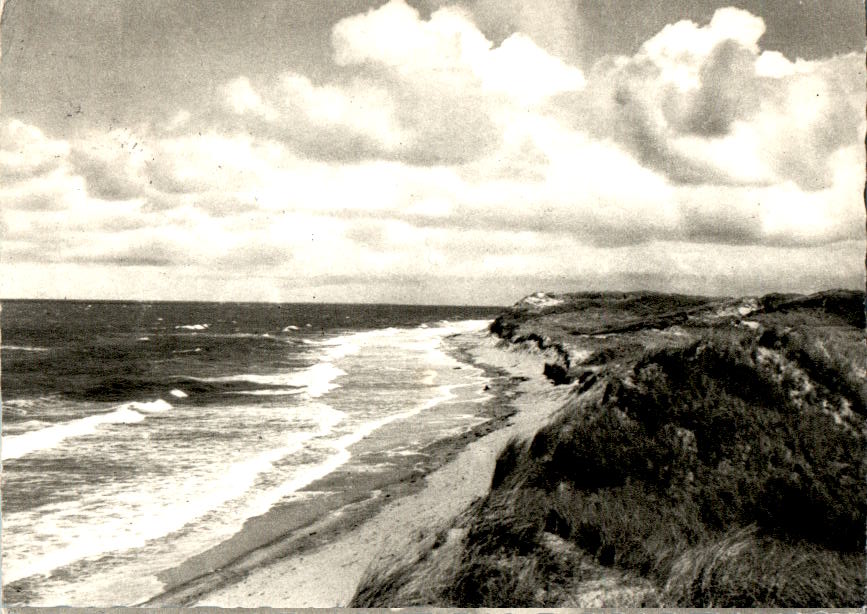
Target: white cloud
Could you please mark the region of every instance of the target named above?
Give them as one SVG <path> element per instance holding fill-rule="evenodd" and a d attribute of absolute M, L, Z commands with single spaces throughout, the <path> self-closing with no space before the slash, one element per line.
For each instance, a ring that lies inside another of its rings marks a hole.
<path fill-rule="evenodd" d="M 504 93 L 521 105 L 530 105 L 537 104 L 554 95 L 564 92 L 580 90 L 585 85 L 585 81 L 582 71 L 543 51 L 529 38 L 517 32 L 505 40 L 502 44 L 485 55 L 474 68 L 481 79 L 483 88 Z"/>
<path fill-rule="evenodd" d="M 48 138 L 37 127 L 25 124 L 15 119 L 5 119 L 0 126 L 0 177 L 5 185 L 19 181 L 27 180 L 49 172 L 59 166 L 70 149 L 66 142 Z"/>
<path fill-rule="evenodd" d="M 333 38 L 335 64 L 354 70 L 355 77 L 316 85 L 307 77 L 290 71 L 271 82 L 255 85 L 241 76 L 226 87 L 227 107 L 248 121 L 247 126 L 258 134 L 283 140 L 303 156 L 344 161 L 383 158 L 421 165 L 462 164 L 491 152 L 499 145 L 500 132 L 513 116 L 539 104 L 556 94 L 580 89 L 585 81 L 581 70 L 543 51 L 529 38 L 517 32 L 496 48 L 460 9 L 447 7 L 434 12 L 428 20 L 421 19 L 417 11 L 401 0 L 393 0 L 377 9 L 342 20 L 334 27 Z"/>
<path fill-rule="evenodd" d="M 599 62 L 590 74 L 586 91 L 562 99 L 576 126 L 601 138 L 612 138 L 630 150 L 641 163 L 661 173 L 674 183 L 755 186 L 795 182 L 802 190 L 813 191 L 831 187 L 834 177 L 828 162 L 836 151 L 858 142 L 864 130 L 863 58 L 853 54 L 824 60 L 788 62 L 781 54 L 761 50 L 757 43 L 764 29 L 763 20 L 739 9 L 719 9 L 707 26 L 685 21 L 672 24 L 645 43 L 634 57 L 610 58 Z"/>
<path fill-rule="evenodd" d="M 693 89 L 700 85 L 700 72 L 707 59 L 720 44 L 730 40 L 751 53 L 758 53 L 758 41 L 765 31 L 765 26 L 762 19 L 744 10 L 730 7 L 717 10 L 709 23 L 705 26 L 701 26 L 691 21 L 685 20 L 666 26 L 656 35 L 643 44 L 637 56 L 646 58 L 660 69 L 660 76 L 663 81 L 677 86 L 681 90 Z"/>
<path fill-rule="evenodd" d="M 459 280 L 500 280 L 503 293 L 535 280 L 616 286 L 715 291 L 747 279 L 805 289 L 822 278 L 821 266 L 838 268 L 837 283 L 857 275 L 842 259 L 857 251 L 863 231 L 863 62 L 855 55 L 796 63 L 759 46 L 763 21 L 739 9 L 721 9 L 707 25 L 683 22 L 666 27 L 631 57 L 607 58 L 584 70 L 553 54 L 526 31 L 510 32 L 496 45 L 483 35 L 465 10 L 445 7 L 425 19 L 401 0 L 340 22 L 333 31 L 335 77 L 326 81 L 292 71 L 259 80 L 242 76 L 224 85 L 222 110 L 213 115 L 181 110 L 167 124 L 84 133 L 69 141 L 50 138 L 34 127 L 10 120 L 0 130 L 0 199 L 4 262 L 32 268 L 38 260 L 82 267 L 130 267 L 166 270 L 192 288 L 204 288 L 195 278 L 214 274 L 293 279 L 297 287 L 330 287 L 333 298 L 365 281 L 386 297 L 386 285 L 448 288 Z"/>
<path fill-rule="evenodd" d="M 471 0 L 464 3 L 472 13 L 475 23 L 494 40 L 504 40 L 517 32 L 530 37 L 533 41 L 550 54 L 571 63 L 578 61 L 581 54 L 581 45 L 584 34 L 581 16 L 572 0 Z"/>

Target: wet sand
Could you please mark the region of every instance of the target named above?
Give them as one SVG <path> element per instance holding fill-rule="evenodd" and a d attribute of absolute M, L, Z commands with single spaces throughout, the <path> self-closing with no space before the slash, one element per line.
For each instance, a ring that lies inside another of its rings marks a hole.
<path fill-rule="evenodd" d="M 160 576 L 168 590 L 142 605 L 152 606 L 289 607 L 330 607 L 347 605 L 368 565 L 382 552 L 399 548 L 419 532 L 452 518 L 488 490 L 496 458 L 510 437 L 532 435 L 562 403 L 563 393 L 541 376 L 545 359 L 541 355 L 501 348 L 487 334 L 467 334 L 451 339 L 454 355 L 484 370 L 490 381 L 487 400 L 479 408 L 480 423 L 471 429 L 429 444 L 420 453 L 389 459 L 387 472 L 361 469 L 377 466 L 376 451 L 365 450 L 363 440 L 352 451 L 354 456 L 366 462 L 335 472 L 304 489 L 316 498 L 313 502 L 302 500 L 275 507 L 265 515 L 250 520 L 236 536 Z M 333 487 L 339 482 L 342 490 Z"/>

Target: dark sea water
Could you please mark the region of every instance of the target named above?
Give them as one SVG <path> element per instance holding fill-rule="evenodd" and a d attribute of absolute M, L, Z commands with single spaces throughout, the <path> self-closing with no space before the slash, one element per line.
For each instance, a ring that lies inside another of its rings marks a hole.
<path fill-rule="evenodd" d="M 463 368 L 445 350 L 447 334 L 482 329 L 497 308 L 358 305 L 160 303 L 5 301 L 2 306 L 2 571 L 7 603 L 14 594 L 30 605 L 93 605 L 140 601 L 160 591 L 157 573 L 230 537 L 250 518 L 300 494 L 298 490 L 348 462 L 351 446 L 393 422 L 434 413 L 451 402 L 460 387 L 480 388 L 480 370 Z M 425 438 L 407 430 L 407 440 L 393 451 L 421 444 Z M 449 422 L 460 422 L 464 415 L 452 413 Z"/>

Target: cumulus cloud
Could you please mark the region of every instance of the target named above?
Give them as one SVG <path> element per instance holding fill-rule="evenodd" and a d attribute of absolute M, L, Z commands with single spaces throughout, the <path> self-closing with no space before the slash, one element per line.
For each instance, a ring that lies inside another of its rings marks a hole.
<path fill-rule="evenodd" d="M 68 145 L 63 141 L 48 138 L 37 127 L 29 125 L 15 119 L 7 119 L 0 123 L 0 180 L 5 185 L 38 177 L 57 169 L 68 152 Z"/>
<path fill-rule="evenodd" d="M 143 174 L 143 164 L 147 155 L 140 145 L 128 131 L 117 131 L 104 138 L 91 138 L 72 147 L 69 158 L 69 162 L 74 173 L 82 177 L 86 182 L 88 193 L 95 198 L 105 200 L 127 200 L 142 196 L 146 185 L 146 179 Z"/>
<path fill-rule="evenodd" d="M 319 283 L 392 280 L 475 279 L 619 280 L 624 285 L 698 284 L 703 270 L 731 281 L 732 266 L 706 264 L 716 253 L 749 260 L 750 249 L 762 257 L 736 266 L 737 276 L 761 266 L 780 273 L 792 265 L 770 265 L 774 253 L 802 266 L 805 252 L 825 266 L 854 251 L 863 235 L 863 60 L 852 55 L 797 62 L 759 46 L 765 23 L 740 9 L 720 9 L 706 25 L 683 21 L 665 27 L 631 56 L 608 57 L 579 68 L 572 51 L 536 32 L 525 2 L 507 2 L 496 20 L 509 26 L 495 37 L 479 16 L 499 11 L 481 1 L 439 8 L 426 19 L 401 0 L 338 22 L 332 33 L 334 67 L 329 77 L 289 71 L 271 77 L 242 75 L 222 85 L 219 104 L 200 110 L 180 110 L 163 123 L 81 133 L 67 140 L 52 138 L 34 127 L 9 119 L 0 128 L 0 217 L 6 262 L 48 262 L 208 272 L 212 269 Z M 562 28 L 578 33 L 581 23 L 567 22 L 563 11 Z M 802 274 L 819 275 L 812 261 Z"/>
<path fill-rule="evenodd" d="M 474 0 L 464 3 L 481 29 L 495 40 L 504 40 L 518 32 L 532 38 L 539 46 L 552 55 L 573 63 L 577 62 L 581 55 L 581 43 L 584 36 L 581 16 L 573 0 L 547 0 L 541 2 L 537 0 Z"/>
<path fill-rule="evenodd" d="M 642 163 L 662 173 L 671 181 L 679 184 L 767 185 L 791 181 L 807 191 L 831 188 L 834 170 L 827 163 L 836 150 L 857 143 L 863 128 L 863 59 L 852 54 L 826 60 L 789 62 L 782 54 L 761 50 L 758 42 L 765 29 L 762 19 L 738 8 L 719 9 L 707 26 L 683 21 L 668 26 L 644 44 L 634 57 L 606 58 L 593 67 L 586 92 L 572 97 L 564 103 L 576 117 L 576 125 L 602 138 L 612 138 L 632 152 Z"/>
<path fill-rule="evenodd" d="M 226 106 L 245 120 L 255 132 L 284 140 L 305 156 L 329 160 L 388 159 L 421 165 L 462 164 L 495 150 L 500 143 L 501 129 L 511 112 L 533 106 L 558 93 L 580 89 L 584 82 L 583 72 L 540 49 L 529 37 L 517 33 L 495 47 L 476 27 L 467 13 L 453 7 L 440 8 L 426 21 L 402 0 L 394 0 L 377 9 L 345 19 L 335 26 L 332 36 L 335 64 L 352 70 L 355 78 L 317 85 L 305 76 L 290 72 L 273 81 L 255 86 L 242 75 L 226 87 Z"/>

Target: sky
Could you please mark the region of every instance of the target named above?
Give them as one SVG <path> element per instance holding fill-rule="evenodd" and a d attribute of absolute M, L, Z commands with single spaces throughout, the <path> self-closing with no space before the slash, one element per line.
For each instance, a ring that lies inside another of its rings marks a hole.
<path fill-rule="evenodd" d="M 5 0 L 0 36 L 0 297 L 11 298 L 509 304 L 534 291 L 626 290 L 641 289 L 720 296 L 864 286 L 865 9 L 858 0 L 641 1 L 637 0 L 248 0 L 114 0 Z"/>

